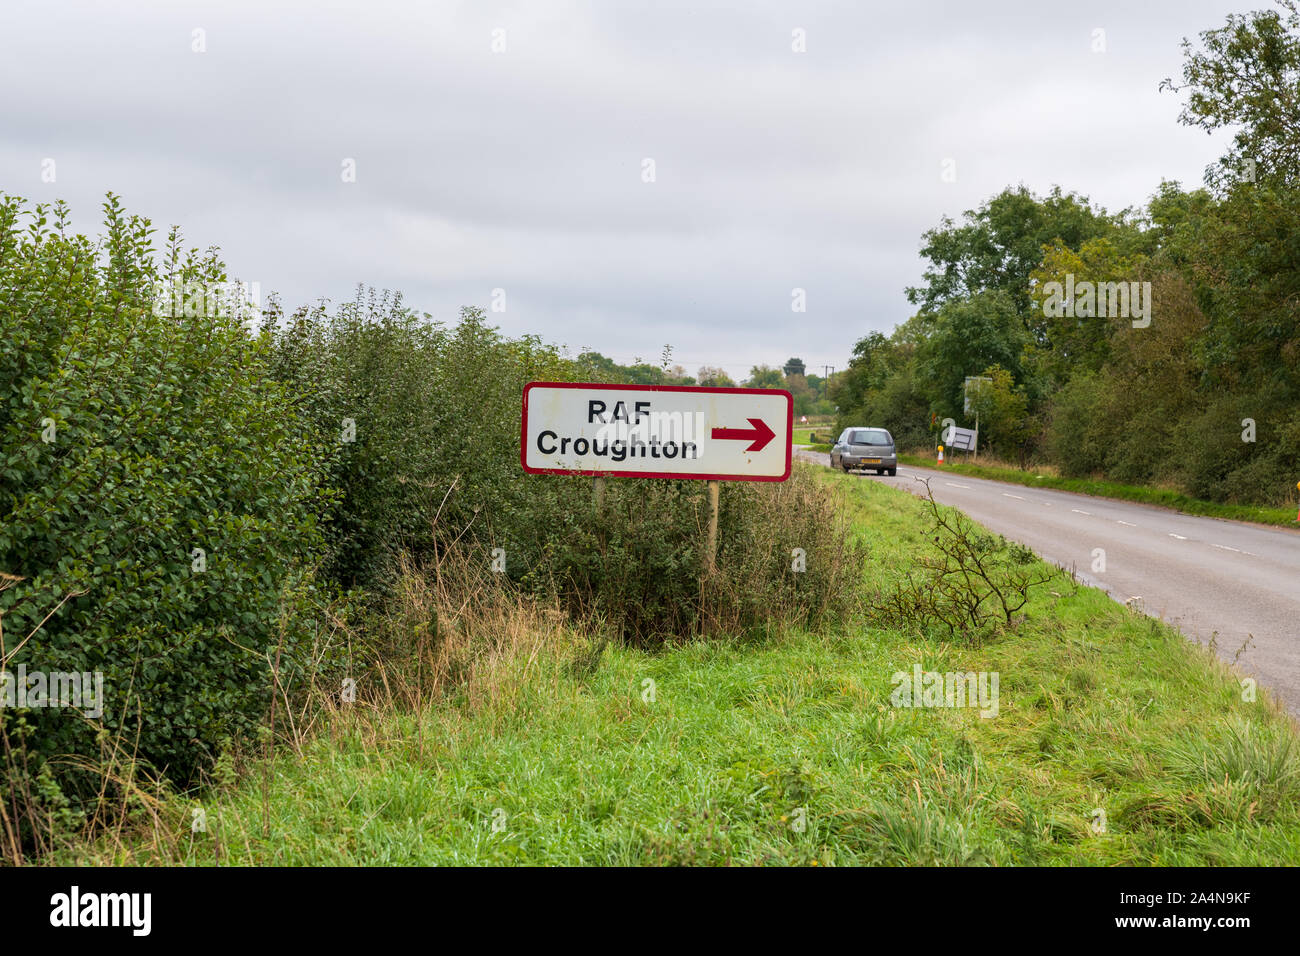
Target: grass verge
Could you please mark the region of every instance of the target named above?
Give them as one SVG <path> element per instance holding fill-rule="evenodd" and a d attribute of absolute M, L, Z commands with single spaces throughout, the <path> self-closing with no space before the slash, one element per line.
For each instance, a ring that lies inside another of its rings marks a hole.
<path fill-rule="evenodd" d="M 1002 466 L 993 466 L 946 461 L 943 469 L 958 474 L 1032 487 L 1057 489 L 1099 497 L 1130 501 L 1163 507 L 1189 514 L 1287 527 L 1297 526 L 1296 513 L 1287 508 L 1216 503 L 1194 498 L 1172 490 L 1130 485 L 1096 479 L 1068 478 Z M 911 453 L 899 453 L 899 462 L 917 467 L 937 467 L 933 456 Z"/>
<path fill-rule="evenodd" d="M 1163 624 L 1132 612 L 1062 576 L 1035 592 L 1017 629 L 974 649 L 890 628 L 845 627 L 836 634 L 774 633 L 761 638 L 700 642 L 651 652 L 622 647 L 541 616 L 499 617 L 492 643 L 439 698 L 362 702 L 323 714 L 314 733 L 271 755 L 224 763 L 212 788 L 154 800 L 141 828 L 62 851 L 54 862 L 301 865 L 468 864 L 905 864 L 1264 865 L 1300 863 L 1300 747 L 1291 720 L 1266 696 L 1246 702 L 1237 674 Z M 866 592 L 890 588 L 929 547 L 921 502 L 898 490 L 820 471 L 821 480 L 836 484 L 870 557 L 862 571 Z M 965 707 L 893 707 L 894 674 L 934 671 L 999 674 L 996 716 Z M 193 831 L 194 810 L 203 810 L 205 830 Z"/>
<path fill-rule="evenodd" d="M 831 433 L 831 426 L 823 425 L 824 426 L 798 427 L 792 430 L 792 445 L 803 446 L 808 450 L 829 453 L 831 445 L 828 441 L 815 441 L 819 438 L 826 439 Z"/>

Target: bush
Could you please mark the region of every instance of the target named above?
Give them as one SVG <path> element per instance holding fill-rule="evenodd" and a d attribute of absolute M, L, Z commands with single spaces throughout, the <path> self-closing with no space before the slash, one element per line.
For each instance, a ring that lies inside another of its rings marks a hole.
<path fill-rule="evenodd" d="M 718 549 L 714 574 L 703 574 L 708 515 L 707 490 L 703 482 L 609 478 L 603 505 L 595 505 L 590 480 L 535 478 L 558 484 L 553 512 L 528 525 L 533 534 L 517 536 L 524 588 L 559 596 L 574 617 L 602 619 L 622 641 L 647 647 L 712 633 L 758 632 L 774 624 L 814 627 L 828 621 L 842 623 L 854 613 L 864 552 L 851 538 L 834 489 L 798 468 L 785 484 L 725 482 L 720 489 Z"/>
<path fill-rule="evenodd" d="M 924 505 L 932 524 L 925 534 L 934 549 L 916 562 L 917 568 L 906 572 L 891 591 L 877 594 L 870 608 L 871 619 L 879 626 L 921 635 L 938 635 L 945 639 L 978 646 L 997 634 L 1016 628 L 1033 589 L 1050 582 L 1063 573 L 1055 568 L 1043 568 L 1032 550 L 983 531 L 960 510 L 940 508 L 926 479 Z"/>
<path fill-rule="evenodd" d="M 852 405 L 842 405 L 834 424 L 835 436 L 848 427 L 884 427 L 891 432 L 898 448 L 902 450 L 932 448 L 937 442 L 937 425 L 931 430 L 930 401 L 925 395 L 913 361 L 907 361 L 884 376 L 879 387 L 866 389 L 858 394 L 847 388 L 841 397 L 846 402 L 853 400 Z"/>
<path fill-rule="evenodd" d="M 286 323 L 274 305 L 265 315 L 265 331 L 274 339 L 275 375 L 305 396 L 302 410 L 311 422 L 317 443 L 328 450 L 329 483 L 340 495 L 323 516 L 329 551 L 326 573 L 341 584 L 387 592 L 396 580 L 399 555 L 408 554 L 418 562 L 433 557 L 438 546 L 467 531 L 474 537 L 504 536 L 536 509 L 536 488 L 526 488 L 518 457 L 522 389 L 529 380 L 572 376 L 572 365 L 533 338 L 510 342 L 486 325 L 482 309 L 464 308 L 459 325 L 450 330 L 405 306 L 398 295 L 361 290 L 354 301 L 331 313 L 323 307 L 298 310 Z"/>
<path fill-rule="evenodd" d="M 1225 396 L 1212 403 L 1200 414 L 1189 416 L 1178 425 L 1179 447 L 1184 449 L 1181 463 L 1183 481 L 1191 494 L 1212 500 L 1239 503 L 1289 504 L 1292 500 L 1296 480 L 1300 478 L 1295 452 L 1300 434 L 1300 415 L 1268 394 Z M 1255 421 L 1254 441 L 1243 440 L 1244 423 L 1247 418 Z"/>
<path fill-rule="evenodd" d="M 0 792 L 8 826 L 30 845 L 36 802 L 65 802 L 72 816 L 87 808 L 102 784 L 93 768 L 104 759 L 131 758 L 178 781 L 189 781 L 214 755 L 222 738 L 252 730 L 269 702 L 272 656 L 290 676 L 310 635 L 294 610 L 310 596 L 310 560 L 320 541 L 312 509 L 320 494 L 317 459 L 287 391 L 267 378 L 264 346 L 248 334 L 239 314 L 207 294 L 227 279 L 214 253 L 182 255 L 174 230 L 163 269 L 155 265 L 149 221 L 125 215 L 113 196 L 105 203 L 106 233 L 98 244 L 68 233 L 68 211 L 62 204 L 28 210 L 21 200 L 0 196 L 0 569 L 10 586 L 0 593 L 0 659 L 5 671 L 103 673 L 103 720 L 88 720 L 70 709 L 0 709 L 7 768 Z M 192 291 L 179 311 L 154 299 L 159 280 Z"/>
<path fill-rule="evenodd" d="M 1091 373 L 1081 373 L 1064 385 L 1054 398 L 1046 438 L 1046 447 L 1049 459 L 1060 467 L 1062 474 L 1068 477 L 1087 476 L 1101 471 L 1105 465 L 1110 419 L 1104 412 L 1105 388 L 1098 376 Z"/>

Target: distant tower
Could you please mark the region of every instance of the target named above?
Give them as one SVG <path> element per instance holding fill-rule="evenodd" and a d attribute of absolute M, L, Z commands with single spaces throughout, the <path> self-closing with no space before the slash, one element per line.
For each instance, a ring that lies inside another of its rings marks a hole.
<path fill-rule="evenodd" d="M 795 357 L 791 357 L 784 366 L 783 370 L 786 376 L 795 375 L 805 375 L 805 364 L 802 359 Z"/>

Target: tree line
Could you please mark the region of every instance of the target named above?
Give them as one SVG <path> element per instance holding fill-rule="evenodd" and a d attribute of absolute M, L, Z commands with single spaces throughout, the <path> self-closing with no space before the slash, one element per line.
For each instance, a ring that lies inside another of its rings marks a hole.
<path fill-rule="evenodd" d="M 779 369 L 763 363 L 752 366 L 747 377 L 738 382 L 721 367 L 703 365 L 693 377 L 682 365 L 673 362 L 671 346 L 665 346 L 659 365 L 636 360 L 630 365 L 622 365 L 598 352 L 586 350 L 575 359 L 576 367 L 594 380 L 633 384 L 682 386 L 737 387 L 784 389 L 792 393 L 795 415 L 829 416 L 835 412 L 829 393 L 830 382 L 834 375 L 824 377 L 809 373 L 803 359 L 791 356 Z"/>
<path fill-rule="evenodd" d="M 1198 44 L 1185 40 L 1182 77 L 1164 81 L 1162 88 L 1187 96 L 1180 122 L 1206 130 L 1236 129 L 1231 147 L 1194 189 L 1165 180 L 1144 204 L 1111 214 L 1076 192 L 1056 187 L 1044 196 L 1012 185 L 955 221 L 947 217 L 922 236 L 923 279 L 906 293 L 916 312 L 889 335 L 873 331 L 857 341 L 849 367 L 831 384 L 840 422 L 888 426 L 904 447 L 934 447 L 945 418 L 968 427 L 979 413 L 981 447 L 1022 464 L 1050 463 L 1069 476 L 1097 475 L 1128 483 L 1167 485 L 1215 501 L 1275 504 L 1292 501 L 1300 470 L 1300 78 L 1300 17 L 1292 0 L 1277 9 L 1229 16 L 1223 26 L 1200 33 Z"/>

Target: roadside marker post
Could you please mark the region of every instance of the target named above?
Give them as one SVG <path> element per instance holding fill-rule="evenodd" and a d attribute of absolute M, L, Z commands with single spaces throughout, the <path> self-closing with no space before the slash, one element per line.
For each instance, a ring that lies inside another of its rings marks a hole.
<path fill-rule="evenodd" d="M 708 488 L 709 516 L 703 569 L 710 574 L 716 566 L 720 481 L 786 481 L 792 469 L 793 396 L 787 390 L 551 382 L 530 382 L 523 390 L 520 460 L 525 473 L 592 476 L 595 509 L 603 507 L 605 478 L 616 477 L 705 480 Z"/>

